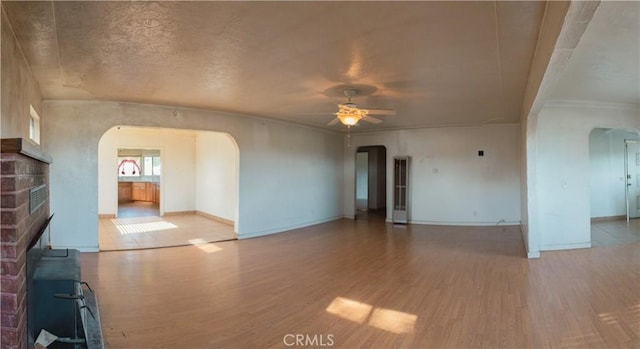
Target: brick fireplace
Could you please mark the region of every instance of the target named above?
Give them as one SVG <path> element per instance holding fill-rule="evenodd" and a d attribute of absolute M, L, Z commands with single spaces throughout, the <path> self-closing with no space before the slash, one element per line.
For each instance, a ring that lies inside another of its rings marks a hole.
<path fill-rule="evenodd" d="M 26 250 L 28 245 L 41 228 L 49 216 L 49 166 L 51 159 L 28 142 L 21 139 L 2 139 L 0 146 L 0 196 L 1 200 L 0 213 L 1 235 L 0 239 L 1 275 L 1 320 L 0 327 L 2 342 L 0 349 L 11 348 L 27 348 Z"/>

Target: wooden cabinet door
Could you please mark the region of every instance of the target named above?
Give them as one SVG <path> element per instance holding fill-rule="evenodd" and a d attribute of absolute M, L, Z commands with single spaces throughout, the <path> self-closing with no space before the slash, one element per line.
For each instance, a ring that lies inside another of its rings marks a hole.
<path fill-rule="evenodd" d="M 145 201 L 149 201 L 153 202 L 154 186 L 156 185 L 153 183 L 146 183 L 145 192 Z"/>
<path fill-rule="evenodd" d="M 137 201 L 146 201 L 146 183 L 138 182 L 134 182 L 132 185 L 132 200 Z"/>
<path fill-rule="evenodd" d="M 118 201 L 121 202 L 128 202 L 132 200 L 132 187 L 130 182 L 121 182 L 123 183 L 118 183 Z"/>

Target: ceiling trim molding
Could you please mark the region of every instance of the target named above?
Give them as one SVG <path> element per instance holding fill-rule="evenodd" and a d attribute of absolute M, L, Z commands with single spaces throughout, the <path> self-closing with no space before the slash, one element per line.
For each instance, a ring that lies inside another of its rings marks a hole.
<path fill-rule="evenodd" d="M 478 128 L 487 126 L 510 125 L 519 125 L 521 122 L 506 122 L 504 123 L 480 123 L 458 124 L 444 124 L 429 126 L 421 126 L 400 128 L 396 128 L 376 129 L 354 132 L 352 127 L 351 135 L 367 134 L 372 134 L 389 132 L 402 131 L 409 131 L 427 129 L 454 128 Z"/>
<path fill-rule="evenodd" d="M 622 103 L 604 102 L 596 101 L 574 100 L 550 100 L 545 103 L 544 107 L 559 108 L 588 108 L 607 109 L 611 109 L 629 111 L 636 111 L 640 110 L 640 104 Z"/>
<path fill-rule="evenodd" d="M 291 121 L 274 118 L 218 110 L 212 109 L 190 107 L 176 106 L 148 103 L 141 103 L 120 101 L 108 100 L 76 100 L 50 99 L 48 100 L 42 100 L 42 104 L 70 103 L 95 104 L 103 103 L 106 104 L 114 104 L 140 106 L 145 106 L 172 110 L 175 112 L 182 110 L 190 110 L 203 113 L 214 113 L 224 117 L 252 119 L 258 121 L 266 122 L 265 121 L 294 126 L 321 131 L 334 134 L 341 134 L 346 133 L 346 128 L 344 131 L 338 130 L 334 130 Z M 138 127 L 155 127 L 153 126 L 139 125 Z M 219 131 L 211 131 L 215 133 Z"/>

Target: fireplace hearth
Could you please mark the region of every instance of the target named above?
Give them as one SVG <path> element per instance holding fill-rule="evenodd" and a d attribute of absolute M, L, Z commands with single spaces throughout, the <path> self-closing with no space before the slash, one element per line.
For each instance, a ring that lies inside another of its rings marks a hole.
<path fill-rule="evenodd" d="M 2 349 L 28 348 L 27 331 L 27 314 L 26 253 L 28 246 L 50 215 L 49 200 L 49 166 L 51 158 L 26 141 L 18 139 L 3 139 L 0 144 L 0 222 L 1 226 L 0 247 L 1 282 L 0 295 L 2 301 L 0 329 L 2 337 Z M 30 208 L 30 195 L 36 187 L 41 201 Z"/>

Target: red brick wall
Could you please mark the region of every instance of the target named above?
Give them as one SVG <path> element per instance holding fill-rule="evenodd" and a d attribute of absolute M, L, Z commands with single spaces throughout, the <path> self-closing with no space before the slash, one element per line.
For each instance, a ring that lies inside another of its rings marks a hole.
<path fill-rule="evenodd" d="M 48 164 L 17 153 L 1 153 L 0 158 L 0 223 L 1 227 L 0 246 L 1 286 L 0 284 L 1 316 L 0 328 L 1 334 L 1 342 L 0 349 L 11 348 L 27 348 L 27 341 L 26 324 L 27 320 L 26 297 L 26 247 L 49 215 L 49 207 Z M 29 189 L 43 184 L 47 184 L 46 203 L 29 215 Z"/>

